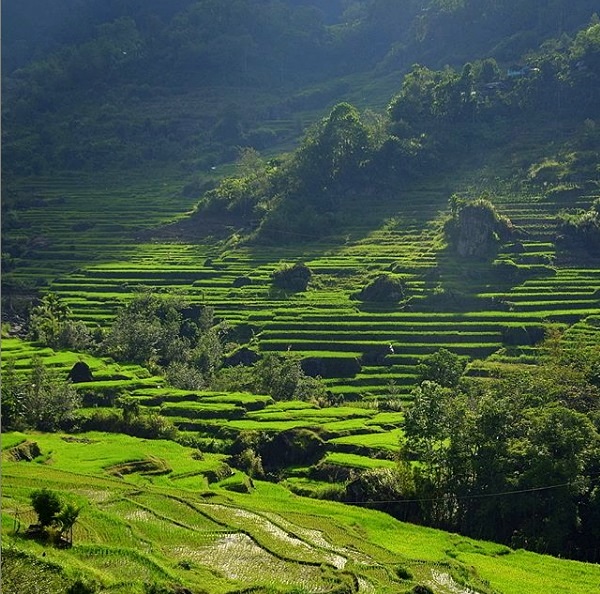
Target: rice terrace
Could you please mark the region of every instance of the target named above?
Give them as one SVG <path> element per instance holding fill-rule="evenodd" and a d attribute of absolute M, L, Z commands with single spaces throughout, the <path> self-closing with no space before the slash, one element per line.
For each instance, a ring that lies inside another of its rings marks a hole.
<path fill-rule="evenodd" d="M 305 594 L 586 594 L 600 590 L 600 21 L 593 1 L 312 0 L 187 0 L 131 2 L 116 0 L 14 0 L 3 3 L 2 340 L 2 593 Z"/>

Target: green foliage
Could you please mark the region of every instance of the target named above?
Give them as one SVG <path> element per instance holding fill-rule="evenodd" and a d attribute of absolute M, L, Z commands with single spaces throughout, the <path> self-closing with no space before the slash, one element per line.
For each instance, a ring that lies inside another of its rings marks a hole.
<path fill-rule="evenodd" d="M 62 504 L 60 511 L 55 518 L 56 522 L 60 528 L 61 533 L 68 533 L 73 527 L 78 518 L 81 509 L 71 503 Z"/>
<path fill-rule="evenodd" d="M 206 381 L 204 376 L 200 369 L 192 365 L 181 362 L 173 362 L 165 369 L 165 376 L 169 384 L 176 388 L 188 390 L 199 390 L 206 387 Z"/>
<path fill-rule="evenodd" d="M 209 489 L 197 473 L 206 471 L 206 462 L 192 458 L 193 451 L 170 442 L 153 442 L 152 453 L 174 469 L 172 475 L 107 477 L 104 468 L 144 457 L 149 451 L 148 441 L 96 433 L 66 441 L 57 435 L 39 435 L 42 449 L 53 452 L 53 464 L 30 466 L 3 460 L 3 496 L 23 506 L 31 490 L 50 483 L 90 507 L 74 548 L 58 551 L 43 549 L 11 533 L 12 521 L 4 522 L 2 567 L 3 593 L 64 592 L 74 581 L 102 580 L 102 590 L 117 582 L 128 592 L 142 592 L 145 584 L 211 591 L 231 591 L 231 582 L 222 572 L 226 567 L 246 570 L 234 588 L 286 591 L 299 586 L 309 591 L 330 590 L 365 579 L 381 592 L 430 582 L 431 570 L 444 577 L 449 574 L 464 588 L 518 594 L 526 586 L 528 592 L 538 594 L 563 588 L 577 594 L 584 594 L 598 578 L 598 566 L 506 549 L 501 546 L 400 522 L 380 512 L 381 502 L 372 505 L 376 510 L 365 509 L 366 505 L 343 505 L 293 496 L 280 485 L 255 480 L 252 493 L 223 492 L 220 485 Z M 341 559 L 361 557 L 361 564 L 347 563 L 342 571 L 332 568 L 333 553 Z M 398 565 L 415 574 L 411 582 L 398 583 Z M 38 551 L 19 560 L 14 545 Z M 141 537 L 152 546 L 143 555 L 138 551 Z M 202 557 L 191 555 L 189 548 L 206 552 Z M 169 554 L 168 547 L 176 548 L 175 554 Z M 386 571 L 373 570 L 385 564 Z"/>
<path fill-rule="evenodd" d="M 43 489 L 32 492 L 30 497 L 32 506 L 38 517 L 38 521 L 41 526 L 44 527 L 50 526 L 53 522 L 55 522 L 62 506 L 61 501 L 58 495 L 48 489 Z"/>
<path fill-rule="evenodd" d="M 284 357 L 270 352 L 254 366 L 254 386 L 256 393 L 270 395 L 276 400 L 312 400 L 324 396 L 324 389 L 318 380 L 305 374 L 299 361 L 292 357 Z"/>
<path fill-rule="evenodd" d="M 447 69 L 414 95 L 407 86 L 402 115 L 435 116 L 429 126 L 455 118 L 462 123 L 472 122 L 492 108 L 503 115 L 511 104 L 513 87 L 523 91 L 522 80 L 510 78 L 493 65 L 516 63 L 550 37 L 561 38 L 540 62 L 538 79 L 525 92 L 528 106 L 577 108 L 563 99 L 565 90 L 591 115 L 597 98 L 597 23 L 585 24 L 596 7 L 593 0 L 581 0 L 575 7 L 562 0 L 522 3 L 517 7 L 508 2 L 448 2 L 396 4 L 387 0 L 373 0 L 320 5 L 274 0 L 258 6 L 250 0 L 230 1 L 225 5 L 208 1 L 171 3 L 168 8 L 151 4 L 114 3 L 104 8 L 92 3 L 78 12 L 59 7 L 51 11 L 41 3 L 38 8 L 56 28 L 29 23 L 29 33 L 15 33 L 9 43 L 7 139 L 10 149 L 6 166 L 19 172 L 116 166 L 127 167 L 170 161 L 193 167 L 231 158 L 239 145 L 261 149 L 279 140 L 289 141 L 298 130 L 284 130 L 287 114 L 325 108 L 347 94 L 347 75 L 357 75 L 380 84 L 387 75 L 404 72 L 410 64 L 426 60 L 431 69 L 447 64 L 473 64 L 460 72 Z M 30 22 L 17 6 L 7 14 L 7 30 L 18 31 Z M 192 126 L 180 126 L 182 113 L 203 113 Z M 365 145 L 359 142 L 347 163 L 360 160 Z M 335 174 L 339 160 L 327 158 L 328 169 Z M 60 12 L 68 16 L 68 26 L 55 23 Z M 69 115 L 82 125 L 63 126 Z M 337 117 L 353 127 L 347 112 Z M 423 108 L 412 99 L 422 94 Z M 88 92 L 92 80 L 96 86 L 93 97 Z M 478 65 L 476 57 L 493 55 Z M 230 87 L 238 90 L 232 103 Z M 182 112 L 172 109 L 181 102 Z M 484 87 L 497 82 L 505 86 Z"/>
<path fill-rule="evenodd" d="M 178 436 L 178 430 L 170 420 L 155 412 L 141 411 L 133 400 L 124 405 L 121 415 L 116 409 L 98 409 L 81 420 L 82 428 L 87 431 L 101 431 L 119 433 L 149 439 L 165 439 L 176 440 Z"/>
<path fill-rule="evenodd" d="M 274 186 L 278 171 L 277 161 L 264 162 L 256 150 L 250 147 L 240 148 L 237 166 L 237 176 L 224 178 L 217 187 L 205 193 L 199 205 L 199 209 L 201 213 L 210 215 L 217 214 L 224 216 L 241 227 L 251 228 L 256 218 L 269 209 L 274 199 L 275 190 Z"/>
<path fill-rule="evenodd" d="M 424 358 L 418 367 L 418 382 L 429 381 L 434 382 L 443 387 L 451 388 L 458 385 L 463 374 L 467 363 L 465 358 L 450 352 L 446 349 L 442 348 L 435 353 Z"/>
<path fill-rule="evenodd" d="M 353 299 L 367 302 L 388 303 L 394 303 L 406 299 L 406 288 L 402 279 L 385 274 L 378 276 L 360 291 L 352 295 Z"/>
<path fill-rule="evenodd" d="M 46 488 L 42 488 L 31 493 L 30 498 L 32 506 L 38 518 L 39 530 L 31 533 L 58 545 L 67 534 L 67 543 L 72 545 L 72 529 L 78 518 L 81 510 L 73 504 L 68 502 L 64 503 L 58 494 Z"/>
<path fill-rule="evenodd" d="M 189 349 L 191 340 L 197 336 L 198 328 L 193 322 L 189 324 L 189 336 L 183 336 L 183 317 L 181 312 L 186 305 L 173 298 L 166 298 L 147 292 L 138 295 L 129 303 L 120 309 L 103 344 L 104 351 L 119 361 L 127 361 L 145 364 L 152 362 L 167 362 L 179 360 L 185 356 L 185 351 Z"/>
<path fill-rule="evenodd" d="M 135 362 L 152 367 L 164 368 L 167 378 L 174 386 L 189 389 L 197 389 L 206 386 L 223 362 L 223 348 L 221 337 L 225 327 L 214 325 L 212 309 L 207 307 L 191 307 L 177 298 L 161 296 L 147 292 L 136 295 L 133 300 L 119 310 L 115 319 L 101 346 L 104 352 L 119 361 Z"/>
<path fill-rule="evenodd" d="M 582 248 L 592 254 L 600 253 L 600 199 L 596 199 L 588 211 L 573 214 L 563 213 L 560 218 L 558 228 L 559 238 L 569 246 Z"/>
<path fill-rule="evenodd" d="M 362 168 L 370 155 L 370 144 L 369 133 L 365 125 L 361 122 L 359 113 L 356 108 L 347 103 L 340 103 L 333 108 L 328 117 L 321 121 L 316 128 L 308 133 L 301 146 L 295 154 L 291 167 L 294 176 L 299 184 L 298 193 L 307 200 L 321 199 L 322 195 L 346 190 L 360 181 Z"/>
<path fill-rule="evenodd" d="M 264 478 L 265 474 L 261 457 L 253 448 L 246 448 L 237 456 L 234 465 L 244 471 L 250 478 Z"/>
<path fill-rule="evenodd" d="M 302 263 L 297 263 L 290 266 L 285 266 L 273 272 L 272 277 L 273 286 L 284 291 L 298 292 L 305 291 L 312 277 L 312 272 L 309 267 Z"/>
<path fill-rule="evenodd" d="M 404 455 L 418 459 L 423 463 L 414 469 L 417 492 L 431 500 L 423 504 L 422 517 L 426 522 L 470 533 L 475 532 L 515 546 L 585 558 L 587 546 L 599 536 L 592 524 L 598 514 L 596 494 L 597 480 L 594 469 L 600 454 L 600 436 L 595 421 L 598 408 L 597 387 L 589 381 L 590 355 L 586 350 L 568 347 L 568 358 L 562 349 L 554 349 L 550 359 L 529 373 L 523 371 L 481 384 L 467 384 L 457 392 L 426 381 L 415 391 L 413 406 L 406 412 Z M 564 542 L 571 543 L 567 553 Z M 581 367 L 577 360 L 587 361 Z M 597 361 L 598 353 L 591 357 Z"/>
<path fill-rule="evenodd" d="M 77 392 L 70 382 L 57 378 L 50 373 L 39 357 L 34 357 L 29 375 L 24 377 L 16 375 L 13 364 L 9 364 L 3 371 L 2 386 L 2 415 L 3 423 L 6 428 L 33 428 L 45 431 L 55 431 L 60 428 L 66 427 L 73 422 L 77 410 L 81 404 L 81 399 Z"/>
<path fill-rule="evenodd" d="M 64 349 L 84 350 L 90 346 L 92 341 L 91 333 L 81 321 L 72 321 L 70 309 L 52 292 L 43 297 L 40 303 L 31 309 L 29 324 L 29 338 L 52 348 Z"/>

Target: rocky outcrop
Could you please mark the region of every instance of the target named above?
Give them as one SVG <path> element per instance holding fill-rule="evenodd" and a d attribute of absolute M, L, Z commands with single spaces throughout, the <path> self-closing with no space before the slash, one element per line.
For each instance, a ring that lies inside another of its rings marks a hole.
<path fill-rule="evenodd" d="M 467 258 L 475 258 L 484 257 L 494 254 L 501 243 L 509 239 L 514 231 L 509 218 L 499 216 L 492 204 L 486 200 L 478 200 L 463 205 L 457 211 L 447 226 L 446 231 L 447 238 L 459 256 Z"/>

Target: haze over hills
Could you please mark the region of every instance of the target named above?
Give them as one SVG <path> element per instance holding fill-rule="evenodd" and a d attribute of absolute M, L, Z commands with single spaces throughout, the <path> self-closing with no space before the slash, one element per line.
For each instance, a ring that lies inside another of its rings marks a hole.
<path fill-rule="evenodd" d="M 573 34 L 590 21 L 595 3 L 581 0 L 568 8 L 564 2 L 521 3 L 507 2 L 406 2 L 368 1 L 327 3 L 327 12 L 316 2 L 171 2 L 105 2 L 83 1 L 43 3 L 30 0 L 5 7 L 3 68 L 4 72 L 5 169 L 90 169 L 110 165 L 131 168 L 145 163 L 176 162 L 189 170 L 236 157 L 231 148 L 240 145 L 262 149 L 289 142 L 327 108 L 344 99 L 357 99 L 358 107 L 384 107 L 400 86 L 401 77 L 415 62 L 434 69 L 449 65 L 459 69 L 468 61 L 494 57 L 504 69 L 519 63 L 545 40 Z"/>
<path fill-rule="evenodd" d="M 3 570 L 7 592 L 253 592 L 582 593 L 600 583 L 600 188 L 600 23 L 594 2 L 490 0 L 145 0 L 24 0 L 3 5 L 2 391 Z M 36 506 L 40 500 L 58 505 L 46 522 Z"/>

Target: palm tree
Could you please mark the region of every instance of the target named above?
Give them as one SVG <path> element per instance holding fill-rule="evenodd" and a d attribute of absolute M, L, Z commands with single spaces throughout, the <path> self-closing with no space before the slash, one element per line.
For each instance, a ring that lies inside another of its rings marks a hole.
<path fill-rule="evenodd" d="M 73 527 L 78 518 L 81 509 L 70 503 L 66 503 L 62 508 L 60 512 L 56 517 L 56 521 L 60 528 L 60 537 L 62 538 L 65 533 L 68 533 L 68 541 L 69 545 L 72 545 L 73 539 Z"/>

